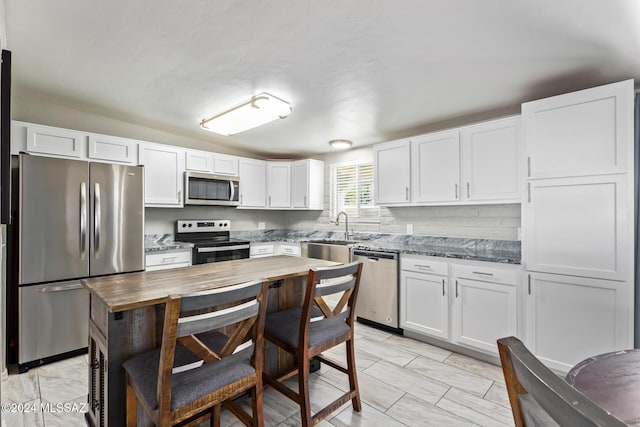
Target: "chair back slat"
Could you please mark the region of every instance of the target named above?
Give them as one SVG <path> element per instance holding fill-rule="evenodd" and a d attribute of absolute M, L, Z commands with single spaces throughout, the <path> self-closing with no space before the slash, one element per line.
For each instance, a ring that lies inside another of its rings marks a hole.
<path fill-rule="evenodd" d="M 239 305 L 208 313 L 185 317 L 181 317 L 178 321 L 176 336 L 179 337 L 201 333 L 220 328 L 257 316 L 259 311 L 259 304 L 255 299 Z"/>
<path fill-rule="evenodd" d="M 627 425 L 594 403 L 572 387 L 543 364 L 527 349 L 521 341 L 514 337 L 498 339 L 498 346 L 507 388 L 516 426 L 543 425 L 536 422 L 546 419 L 544 413 L 560 426 L 593 427 L 621 427 Z"/>
<path fill-rule="evenodd" d="M 180 312 L 185 312 L 201 310 L 211 307 L 224 305 L 245 299 L 254 298 L 261 292 L 261 282 L 255 281 L 236 285 L 191 293 L 181 296 Z"/>
<path fill-rule="evenodd" d="M 316 286 L 315 293 L 315 297 L 320 297 L 330 295 L 350 289 L 355 286 L 356 279 L 352 276 L 344 281 L 338 281 L 335 278 L 336 282 L 331 281 L 326 283 L 321 283 Z"/>
<path fill-rule="evenodd" d="M 357 272 L 359 263 L 358 262 L 354 262 L 336 267 L 322 267 L 314 269 L 317 275 L 317 279 L 321 281 L 322 280 L 331 279 L 344 276 L 352 275 Z"/>

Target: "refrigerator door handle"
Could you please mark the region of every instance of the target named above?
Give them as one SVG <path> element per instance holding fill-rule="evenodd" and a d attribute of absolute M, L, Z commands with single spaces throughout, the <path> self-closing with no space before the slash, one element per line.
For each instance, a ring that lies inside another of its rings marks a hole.
<path fill-rule="evenodd" d="M 95 182 L 94 193 L 94 254 L 95 258 L 99 258 L 100 240 L 100 233 L 101 211 L 101 201 L 100 184 Z"/>
<path fill-rule="evenodd" d="M 87 234 L 87 187 L 85 182 L 81 182 L 80 189 L 80 258 L 84 260 L 86 248 Z"/>

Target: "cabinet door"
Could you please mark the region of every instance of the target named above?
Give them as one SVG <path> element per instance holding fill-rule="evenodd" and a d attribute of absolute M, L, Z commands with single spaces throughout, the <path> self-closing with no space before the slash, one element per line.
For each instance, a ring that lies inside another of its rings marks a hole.
<path fill-rule="evenodd" d="M 267 162 L 267 196 L 267 207 L 272 208 L 286 208 L 291 207 L 291 162 Z"/>
<path fill-rule="evenodd" d="M 208 152 L 204 151 L 194 150 L 186 150 L 186 170 L 193 171 L 208 173 L 213 173 L 213 153 Z"/>
<path fill-rule="evenodd" d="M 301 248 L 300 244 L 296 243 L 280 243 L 274 251 L 274 254 L 282 255 L 295 256 L 301 256 Z"/>
<path fill-rule="evenodd" d="M 239 162 L 237 157 L 233 156 L 226 155 L 220 154 L 215 154 L 213 157 L 213 172 L 216 174 L 238 176 L 239 172 Z"/>
<path fill-rule="evenodd" d="M 527 345 L 542 362 L 553 368 L 566 371 L 585 358 L 598 354 L 631 348 L 633 347 L 633 286 L 628 283 L 530 272 L 526 308 L 526 323 Z"/>
<path fill-rule="evenodd" d="M 454 342 L 494 354 L 498 352 L 496 344 L 497 339 L 508 336 L 515 336 L 517 332 L 517 307 L 516 286 L 492 283 L 460 278 L 454 280 L 452 315 L 452 338 Z"/>
<path fill-rule="evenodd" d="M 184 150 L 175 147 L 158 144 L 139 144 L 139 155 L 140 163 L 145 166 L 145 206 L 156 207 L 183 207 L 183 175 L 185 162 L 184 157 Z"/>
<path fill-rule="evenodd" d="M 273 256 L 275 253 L 275 248 L 276 244 L 272 243 L 250 243 L 250 258 L 260 258 Z"/>
<path fill-rule="evenodd" d="M 239 173 L 240 181 L 239 185 L 240 191 L 240 207 L 264 208 L 266 199 L 266 164 L 264 161 L 252 159 L 240 159 L 239 164 Z"/>
<path fill-rule="evenodd" d="M 296 161 L 292 163 L 292 207 L 297 208 L 309 208 L 309 178 L 310 169 L 308 160 L 302 160 L 300 161 Z"/>
<path fill-rule="evenodd" d="M 464 128 L 461 133 L 461 140 L 462 200 L 477 201 L 497 200 L 507 202 L 520 202 L 522 182 L 520 168 L 521 161 L 520 138 L 520 118 L 517 117 Z"/>
<path fill-rule="evenodd" d="M 105 135 L 89 134 L 88 157 L 91 159 L 106 160 L 104 161 L 129 163 L 127 164 L 137 163 L 136 152 L 137 154 L 137 142 L 132 140 Z"/>
<path fill-rule="evenodd" d="M 31 152 L 77 158 L 82 157 L 83 153 L 82 145 L 85 140 L 85 136 L 82 133 L 70 130 L 57 128 L 46 126 L 28 125 L 26 130 L 27 134 L 26 151 Z"/>
<path fill-rule="evenodd" d="M 625 188 L 626 174 L 587 177 L 532 180 L 528 183 L 528 199 L 524 206 L 524 215 L 523 258 L 526 262 L 526 270 L 614 280 L 627 280 L 628 241 L 631 237 L 627 225 L 627 196 Z"/>
<path fill-rule="evenodd" d="M 456 201 L 460 199 L 459 178 L 460 180 L 459 157 L 460 153 L 459 146 L 459 133 L 457 130 L 425 135 L 411 140 L 411 153 L 413 180 L 413 201 L 417 203 L 426 202 L 435 202 Z"/>
<path fill-rule="evenodd" d="M 446 290 L 448 285 L 446 277 L 402 271 L 401 275 L 400 296 L 400 326 L 404 329 L 444 339 L 449 339 L 448 316 L 448 298 Z"/>
<path fill-rule="evenodd" d="M 410 172 L 411 167 L 410 156 L 410 143 L 407 139 L 373 146 L 374 158 L 374 180 L 375 200 L 376 204 L 389 204 L 410 203 L 410 181 L 411 177 Z"/>
<path fill-rule="evenodd" d="M 630 150 L 633 133 L 633 112 L 634 84 L 633 79 L 621 82 L 539 100 L 522 104 L 522 116 L 529 178 L 536 178 L 574 176 L 632 171 L 632 160 L 633 154 Z"/>

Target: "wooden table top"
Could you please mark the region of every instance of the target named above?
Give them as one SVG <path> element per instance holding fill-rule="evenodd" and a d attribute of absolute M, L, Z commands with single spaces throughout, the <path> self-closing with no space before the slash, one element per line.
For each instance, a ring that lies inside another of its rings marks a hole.
<path fill-rule="evenodd" d="M 631 426 L 640 426 L 640 350 L 636 349 L 608 353 L 586 359 L 571 369 L 566 378 L 569 384 L 610 413 L 625 423 Z"/>
<path fill-rule="evenodd" d="M 294 277 L 305 276 L 310 268 L 335 266 L 340 263 L 330 261 L 300 257 L 282 256 L 229 261 L 196 265 L 188 267 L 157 271 L 129 273 L 86 279 L 81 281 L 89 290 L 91 294 L 104 302 L 110 312 L 119 312 L 160 303 L 169 295 L 180 294 L 232 285 L 255 280 L 263 280 L 272 281 Z"/>

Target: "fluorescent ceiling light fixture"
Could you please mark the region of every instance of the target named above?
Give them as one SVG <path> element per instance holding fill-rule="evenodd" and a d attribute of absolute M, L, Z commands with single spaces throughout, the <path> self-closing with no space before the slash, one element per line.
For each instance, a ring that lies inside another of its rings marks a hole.
<path fill-rule="evenodd" d="M 340 149 L 346 149 L 351 147 L 352 145 L 352 141 L 343 139 L 335 139 L 337 140 L 333 140 L 329 141 L 329 145 L 333 148 Z"/>
<path fill-rule="evenodd" d="M 230 136 L 246 130 L 254 128 L 278 119 L 285 119 L 292 111 L 290 104 L 270 94 L 263 92 L 240 104 L 210 118 L 201 120 L 200 125 L 203 129 L 223 135 Z"/>

